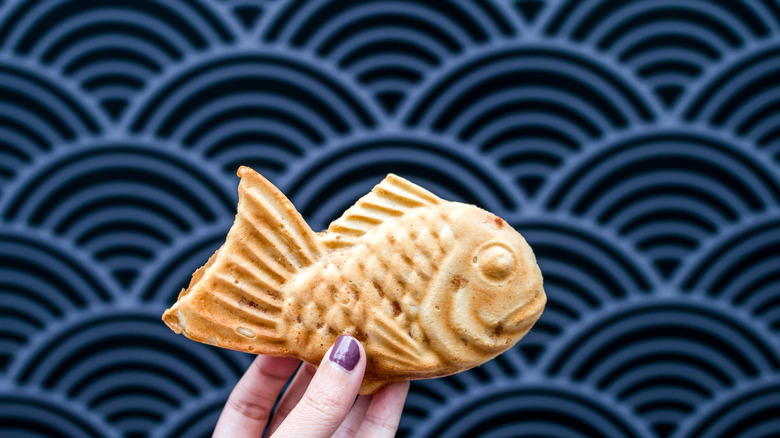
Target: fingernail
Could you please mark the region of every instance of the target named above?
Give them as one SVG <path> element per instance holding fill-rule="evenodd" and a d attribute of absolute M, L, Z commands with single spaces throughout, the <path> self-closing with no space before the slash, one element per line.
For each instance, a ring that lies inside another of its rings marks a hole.
<path fill-rule="evenodd" d="M 352 371 L 357 364 L 360 358 L 360 351 L 357 340 L 350 336 L 346 335 L 341 335 L 332 348 L 329 358 L 330 361 L 338 365 L 348 371 Z"/>

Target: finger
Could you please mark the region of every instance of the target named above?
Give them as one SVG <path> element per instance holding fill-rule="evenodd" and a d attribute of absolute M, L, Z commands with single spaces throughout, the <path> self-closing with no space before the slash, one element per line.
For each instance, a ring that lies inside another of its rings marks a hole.
<path fill-rule="evenodd" d="M 364 348 L 357 340 L 349 336 L 342 335 L 326 354 L 306 391 L 300 401 L 278 428 L 275 435 L 281 436 L 329 437 L 334 433 L 347 415 L 354 402 L 365 371 L 366 360 Z"/>
<path fill-rule="evenodd" d="M 359 396 L 347 416 L 333 436 L 335 438 L 348 438 L 355 437 L 359 429 L 371 402 L 372 396 Z"/>
<path fill-rule="evenodd" d="M 370 406 L 365 414 L 363 421 L 358 431 L 354 436 L 359 437 L 375 437 L 379 438 L 395 436 L 401 416 L 403 408 L 410 385 L 408 381 L 389 384 L 373 395 Z"/>
<path fill-rule="evenodd" d="M 263 356 L 258 356 L 252 363 L 231 393 L 217 423 L 214 433 L 214 437 L 252 437 L 261 435 L 279 393 L 300 362 L 298 359 Z"/>
<path fill-rule="evenodd" d="M 301 366 L 282 397 L 271 420 L 268 430 L 269 435 L 273 434 L 279 426 L 294 408 L 298 404 L 310 383 L 317 369 L 311 364 L 304 362 Z"/>

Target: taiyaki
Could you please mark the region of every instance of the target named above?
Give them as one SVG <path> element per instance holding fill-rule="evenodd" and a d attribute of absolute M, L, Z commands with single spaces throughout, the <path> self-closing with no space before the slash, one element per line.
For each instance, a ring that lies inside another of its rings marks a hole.
<path fill-rule="evenodd" d="M 391 173 L 322 232 L 315 234 L 289 200 L 274 185 L 249 167 L 241 167 L 237 215 L 224 243 L 194 275 L 188 287 L 179 294 L 178 301 L 164 313 L 163 320 L 172 330 L 196 341 L 250 353 L 296 357 L 316 366 L 340 334 L 348 334 L 363 342 L 368 362 L 360 394 L 371 394 L 390 382 L 446 376 L 479 365 L 513 346 L 540 317 L 546 302 L 541 273 L 533 252 L 522 236 L 502 219 L 476 206 L 444 200 L 423 188 Z"/>

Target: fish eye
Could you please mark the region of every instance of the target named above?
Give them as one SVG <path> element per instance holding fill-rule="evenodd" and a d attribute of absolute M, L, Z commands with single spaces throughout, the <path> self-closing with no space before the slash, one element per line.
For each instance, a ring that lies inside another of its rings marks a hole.
<path fill-rule="evenodd" d="M 502 243 L 490 243 L 480 248 L 474 257 L 473 260 L 486 280 L 493 282 L 503 282 L 514 276 L 516 269 L 516 260 L 512 251 Z"/>

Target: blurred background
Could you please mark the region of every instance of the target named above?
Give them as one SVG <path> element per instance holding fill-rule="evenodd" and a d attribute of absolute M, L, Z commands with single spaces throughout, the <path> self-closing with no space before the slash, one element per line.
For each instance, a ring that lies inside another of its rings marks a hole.
<path fill-rule="evenodd" d="M 475 203 L 507 219 L 533 246 L 544 274 L 549 303 L 540 323 L 514 349 L 480 368 L 449 378 L 413 383 L 399 436 L 633 436 L 637 437 L 768 436 L 780 429 L 780 88 L 780 2 L 773 0 L 655 0 L 337 1 L 7 0 L 0 2 L 0 436 L 208 437 L 229 391 L 252 357 L 199 344 L 173 334 L 159 319 L 192 274 L 222 242 L 235 213 L 238 165 L 250 165 L 280 186 L 317 231 L 390 172 L 400 174 L 448 199 Z"/>

